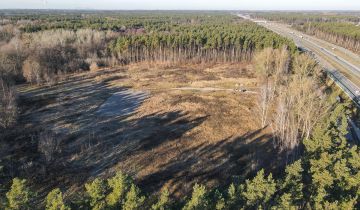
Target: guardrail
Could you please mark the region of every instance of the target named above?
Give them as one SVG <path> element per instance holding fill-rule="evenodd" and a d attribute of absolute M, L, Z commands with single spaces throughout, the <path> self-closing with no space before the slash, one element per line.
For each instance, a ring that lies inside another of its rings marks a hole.
<path fill-rule="evenodd" d="M 332 71 L 330 70 L 325 69 L 327 73 L 328 76 L 344 91 L 353 101 L 358 107 L 360 107 L 360 103 L 358 94 L 355 93 L 344 84 L 341 80 L 344 76 L 339 72 L 335 70 Z"/>
<path fill-rule="evenodd" d="M 359 94 L 355 93 L 354 91 L 349 88 L 347 84 L 351 84 L 351 86 L 355 86 L 356 88 L 356 85 L 354 84 L 349 80 L 342 74 L 338 71 L 334 69 L 335 70 L 328 69 L 324 67 L 323 68 L 329 77 L 330 78 L 344 91 L 355 104 L 356 106 L 360 108 L 360 98 Z M 300 50 L 308 54 L 312 57 L 319 63 L 321 63 L 321 62 L 318 56 L 310 50 L 301 46 L 298 46 L 299 50 Z M 346 83 L 342 80 L 347 80 Z"/>

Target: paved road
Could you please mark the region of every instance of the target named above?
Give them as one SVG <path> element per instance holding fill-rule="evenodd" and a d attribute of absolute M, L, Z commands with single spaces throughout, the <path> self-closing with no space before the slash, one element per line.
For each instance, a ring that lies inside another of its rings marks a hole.
<path fill-rule="evenodd" d="M 359 107 L 360 105 L 360 88 L 355 84 L 359 84 L 360 74 L 360 67 L 357 62 L 356 64 L 349 60 L 350 57 L 355 60 L 359 60 L 359 56 L 343 48 L 327 42 L 294 30 L 290 28 L 286 25 L 267 21 L 261 21 L 252 19 L 248 16 L 239 14 L 239 17 L 247 19 L 256 22 L 261 25 L 285 37 L 292 39 L 296 45 L 304 50 L 309 51 L 318 61 L 322 65 L 329 75 L 349 96 Z M 351 75 L 351 77 L 346 77 L 339 71 L 334 68 L 328 61 L 337 64 L 347 75 Z M 339 50 L 348 56 L 345 58 L 329 50 L 329 45 L 334 49 Z"/>

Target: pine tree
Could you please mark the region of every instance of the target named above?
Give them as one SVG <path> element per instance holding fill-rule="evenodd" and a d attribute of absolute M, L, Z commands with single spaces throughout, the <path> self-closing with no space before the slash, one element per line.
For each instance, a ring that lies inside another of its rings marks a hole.
<path fill-rule="evenodd" d="M 153 205 L 152 205 L 151 209 L 154 210 L 165 210 L 169 209 L 169 205 L 170 201 L 169 196 L 169 191 L 166 189 L 164 189 L 161 193 L 160 197 L 157 203 Z"/>
<path fill-rule="evenodd" d="M 303 181 L 302 176 L 303 170 L 301 164 L 301 160 L 299 160 L 294 163 L 286 167 L 286 175 L 280 187 L 280 192 L 281 190 L 283 194 L 280 197 L 278 203 L 278 207 L 282 209 L 296 209 L 300 208 L 303 203 Z"/>
<path fill-rule="evenodd" d="M 140 195 L 140 189 L 134 184 L 132 184 L 129 191 L 126 196 L 126 199 L 122 206 L 122 209 L 125 210 L 136 210 L 141 208 L 145 200 L 145 197 Z"/>
<path fill-rule="evenodd" d="M 191 198 L 186 204 L 183 208 L 183 210 L 197 210 L 206 209 L 208 206 L 208 202 L 206 198 L 206 190 L 205 186 L 201 185 L 195 184 L 193 188 L 192 196 Z"/>
<path fill-rule="evenodd" d="M 351 147 L 347 142 L 346 136 L 348 127 L 347 118 L 347 108 L 345 104 L 340 104 L 315 128 L 311 138 L 304 141 L 306 152 L 305 159 L 309 167 L 308 173 L 311 178 L 311 183 L 309 184 L 310 198 L 310 204 L 315 208 L 339 208 L 343 207 L 350 208 L 354 208 L 357 202 L 359 194 L 360 184 L 358 156 L 359 151 L 356 146 Z"/>
<path fill-rule="evenodd" d="M 6 193 L 8 204 L 9 209 L 17 210 L 20 209 L 27 209 L 29 208 L 29 204 L 31 197 L 31 192 L 27 185 L 27 181 L 24 179 L 14 178 L 13 181 L 10 191 Z"/>
<path fill-rule="evenodd" d="M 247 207 L 256 208 L 260 208 L 265 209 L 268 205 L 268 203 L 276 191 L 276 184 L 272 177 L 272 174 L 265 178 L 264 171 L 262 168 L 252 180 L 246 180 L 246 182 L 241 193 L 242 196 L 245 202 Z"/>
<path fill-rule="evenodd" d="M 226 204 L 225 199 L 222 194 L 219 190 L 216 190 L 215 193 L 215 209 L 218 210 L 222 210 L 226 208 Z"/>
<path fill-rule="evenodd" d="M 238 196 L 238 191 L 237 193 L 236 188 L 234 184 L 232 183 L 229 187 L 227 193 L 227 204 L 229 207 L 230 208 L 235 206 L 238 200 L 239 194 Z"/>
<path fill-rule="evenodd" d="M 70 210 L 70 208 L 69 208 L 64 204 L 62 192 L 61 193 L 60 189 L 56 188 L 57 189 L 52 190 L 47 196 L 45 201 L 46 205 L 45 209 L 48 210 Z"/>
<path fill-rule="evenodd" d="M 105 199 L 106 197 L 107 187 L 105 181 L 101 179 L 97 178 L 93 181 L 93 182 L 85 184 L 85 188 L 88 196 L 89 196 L 90 200 L 90 206 L 91 206 L 93 210 L 100 210 L 105 208 L 106 207 L 106 203 Z"/>
<path fill-rule="evenodd" d="M 125 196 L 126 193 L 130 187 L 132 181 L 130 177 L 122 173 L 123 172 L 118 172 L 115 176 L 107 180 L 108 185 L 111 191 L 107 196 L 106 199 L 108 205 L 114 208 L 115 207 L 120 207 L 120 205 Z"/>

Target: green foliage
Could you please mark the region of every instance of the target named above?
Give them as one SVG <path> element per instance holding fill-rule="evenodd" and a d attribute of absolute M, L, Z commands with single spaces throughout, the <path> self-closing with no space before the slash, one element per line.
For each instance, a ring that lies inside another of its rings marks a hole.
<path fill-rule="evenodd" d="M 239 192 L 237 192 L 237 190 L 234 184 L 232 182 L 229 187 L 227 191 L 227 205 L 230 209 L 235 206 L 238 202 L 239 198 Z"/>
<path fill-rule="evenodd" d="M 61 193 L 60 189 L 56 188 L 57 189 L 52 190 L 47 196 L 45 201 L 46 205 L 45 209 L 48 210 L 70 210 L 70 208 L 69 208 L 64 204 L 62 192 Z"/>
<path fill-rule="evenodd" d="M 115 176 L 107 180 L 108 185 L 111 191 L 107 196 L 106 199 L 107 204 L 111 207 L 115 208 L 115 207 L 119 208 L 121 204 L 121 202 L 124 198 L 126 193 L 130 187 L 132 181 L 130 177 L 126 175 L 121 172 L 118 172 Z"/>
<path fill-rule="evenodd" d="M 218 210 L 222 210 L 226 208 L 226 204 L 225 199 L 222 194 L 219 190 L 216 190 L 215 193 L 215 209 Z"/>
<path fill-rule="evenodd" d="M 307 154 L 305 159 L 309 167 L 308 172 L 311 177 L 311 184 L 309 187 L 310 195 L 310 203 L 316 208 L 323 208 L 330 209 L 348 207 L 354 208 L 358 198 L 360 185 L 359 172 L 359 163 L 355 162 L 359 160 L 359 151 L 357 147 L 348 145 L 346 137 L 348 125 L 347 122 L 347 107 L 343 103 L 334 108 L 332 112 L 315 128 L 312 137 L 304 142 Z"/>
<path fill-rule="evenodd" d="M 90 206 L 91 206 L 93 210 L 100 210 L 105 208 L 106 206 L 106 202 L 105 197 L 106 199 L 106 193 L 108 190 L 105 181 L 99 178 L 96 178 L 93 182 L 85 184 L 85 186 L 86 192 L 90 199 Z"/>
<path fill-rule="evenodd" d="M 31 192 L 27 185 L 27 181 L 24 179 L 14 178 L 13 181 L 10 191 L 6 193 L 6 197 L 8 202 L 8 208 L 11 209 L 15 210 L 22 209 L 30 209 L 29 204 L 31 197 Z"/>
<path fill-rule="evenodd" d="M 197 184 L 195 184 L 193 188 L 192 196 L 191 198 L 186 204 L 183 208 L 183 210 L 195 210 L 200 209 L 198 210 L 205 209 L 208 207 L 208 202 L 206 196 L 207 191 L 206 190 L 205 186 Z"/>
<path fill-rule="evenodd" d="M 122 209 L 125 210 L 134 210 L 141 209 L 142 206 L 145 200 L 145 197 L 140 195 L 140 189 L 134 184 L 132 184 L 129 191 L 126 196 L 126 199 L 122 206 Z"/>
<path fill-rule="evenodd" d="M 303 179 L 302 177 L 303 169 L 301 165 L 301 161 L 300 160 L 286 167 L 286 175 L 282 183 L 280 188 L 283 193 L 280 198 L 279 204 L 283 209 L 294 208 L 300 207 L 302 204 L 304 199 L 303 194 Z"/>
<path fill-rule="evenodd" d="M 172 27 L 170 31 L 135 35 L 128 35 L 120 36 L 114 41 L 110 42 L 108 49 L 113 54 L 119 54 L 124 59 L 128 61 L 151 60 L 160 60 L 164 59 L 174 61 L 181 59 L 186 59 L 201 58 L 202 61 L 213 60 L 222 62 L 233 61 L 250 60 L 254 51 L 266 48 L 280 48 L 287 45 L 293 54 L 297 48 L 291 41 L 276 34 L 254 23 L 248 22 L 228 22 L 222 23 L 212 22 L 196 25 L 186 24 Z"/>
<path fill-rule="evenodd" d="M 242 196 L 246 203 L 246 206 L 250 207 L 261 208 L 266 208 L 268 205 L 268 203 L 276 191 L 276 184 L 272 177 L 272 173 L 267 177 L 265 177 L 264 172 L 264 170 L 260 170 L 255 177 L 251 180 L 246 180 L 246 182 L 243 188 L 244 189 L 241 193 Z"/>
<path fill-rule="evenodd" d="M 158 201 L 158 202 L 153 205 L 152 205 L 151 209 L 154 210 L 165 210 L 169 209 L 170 198 L 169 197 L 169 191 L 166 189 L 164 189 L 161 193 L 160 197 Z"/>

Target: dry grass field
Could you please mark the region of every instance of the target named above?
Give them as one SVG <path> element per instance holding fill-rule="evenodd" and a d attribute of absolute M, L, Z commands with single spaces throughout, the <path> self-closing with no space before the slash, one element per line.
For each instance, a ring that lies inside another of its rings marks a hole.
<path fill-rule="evenodd" d="M 23 86 L 18 88 L 23 109 L 20 118 L 23 135 L 13 142 L 17 145 L 3 154 L 12 162 L 17 173 L 31 175 L 35 185 L 43 187 L 37 191 L 44 192 L 60 183 L 60 187 L 67 191 L 66 195 L 72 195 L 85 182 L 96 175 L 107 177 L 113 175 L 117 170 L 121 170 L 133 176 L 142 189 L 152 193 L 166 186 L 174 196 L 181 196 L 190 191 L 195 182 L 203 183 L 209 186 L 218 186 L 239 179 L 245 178 L 261 167 L 273 171 L 281 161 L 274 161 L 276 151 L 273 148 L 270 128 L 260 129 L 256 111 L 257 80 L 252 73 L 252 66 L 246 64 L 175 66 L 145 64 L 141 63 L 112 69 L 104 69 L 89 73 L 72 75 L 56 85 L 49 87 Z M 52 134 L 60 142 L 52 161 L 45 161 L 43 157 L 37 150 L 38 147 L 31 138 L 44 131 Z M 43 162 L 48 166 L 39 169 Z M 15 168 L 24 164 L 28 167 Z M 116 93 L 118 97 L 110 99 Z M 126 106 L 132 106 L 128 111 Z"/>

